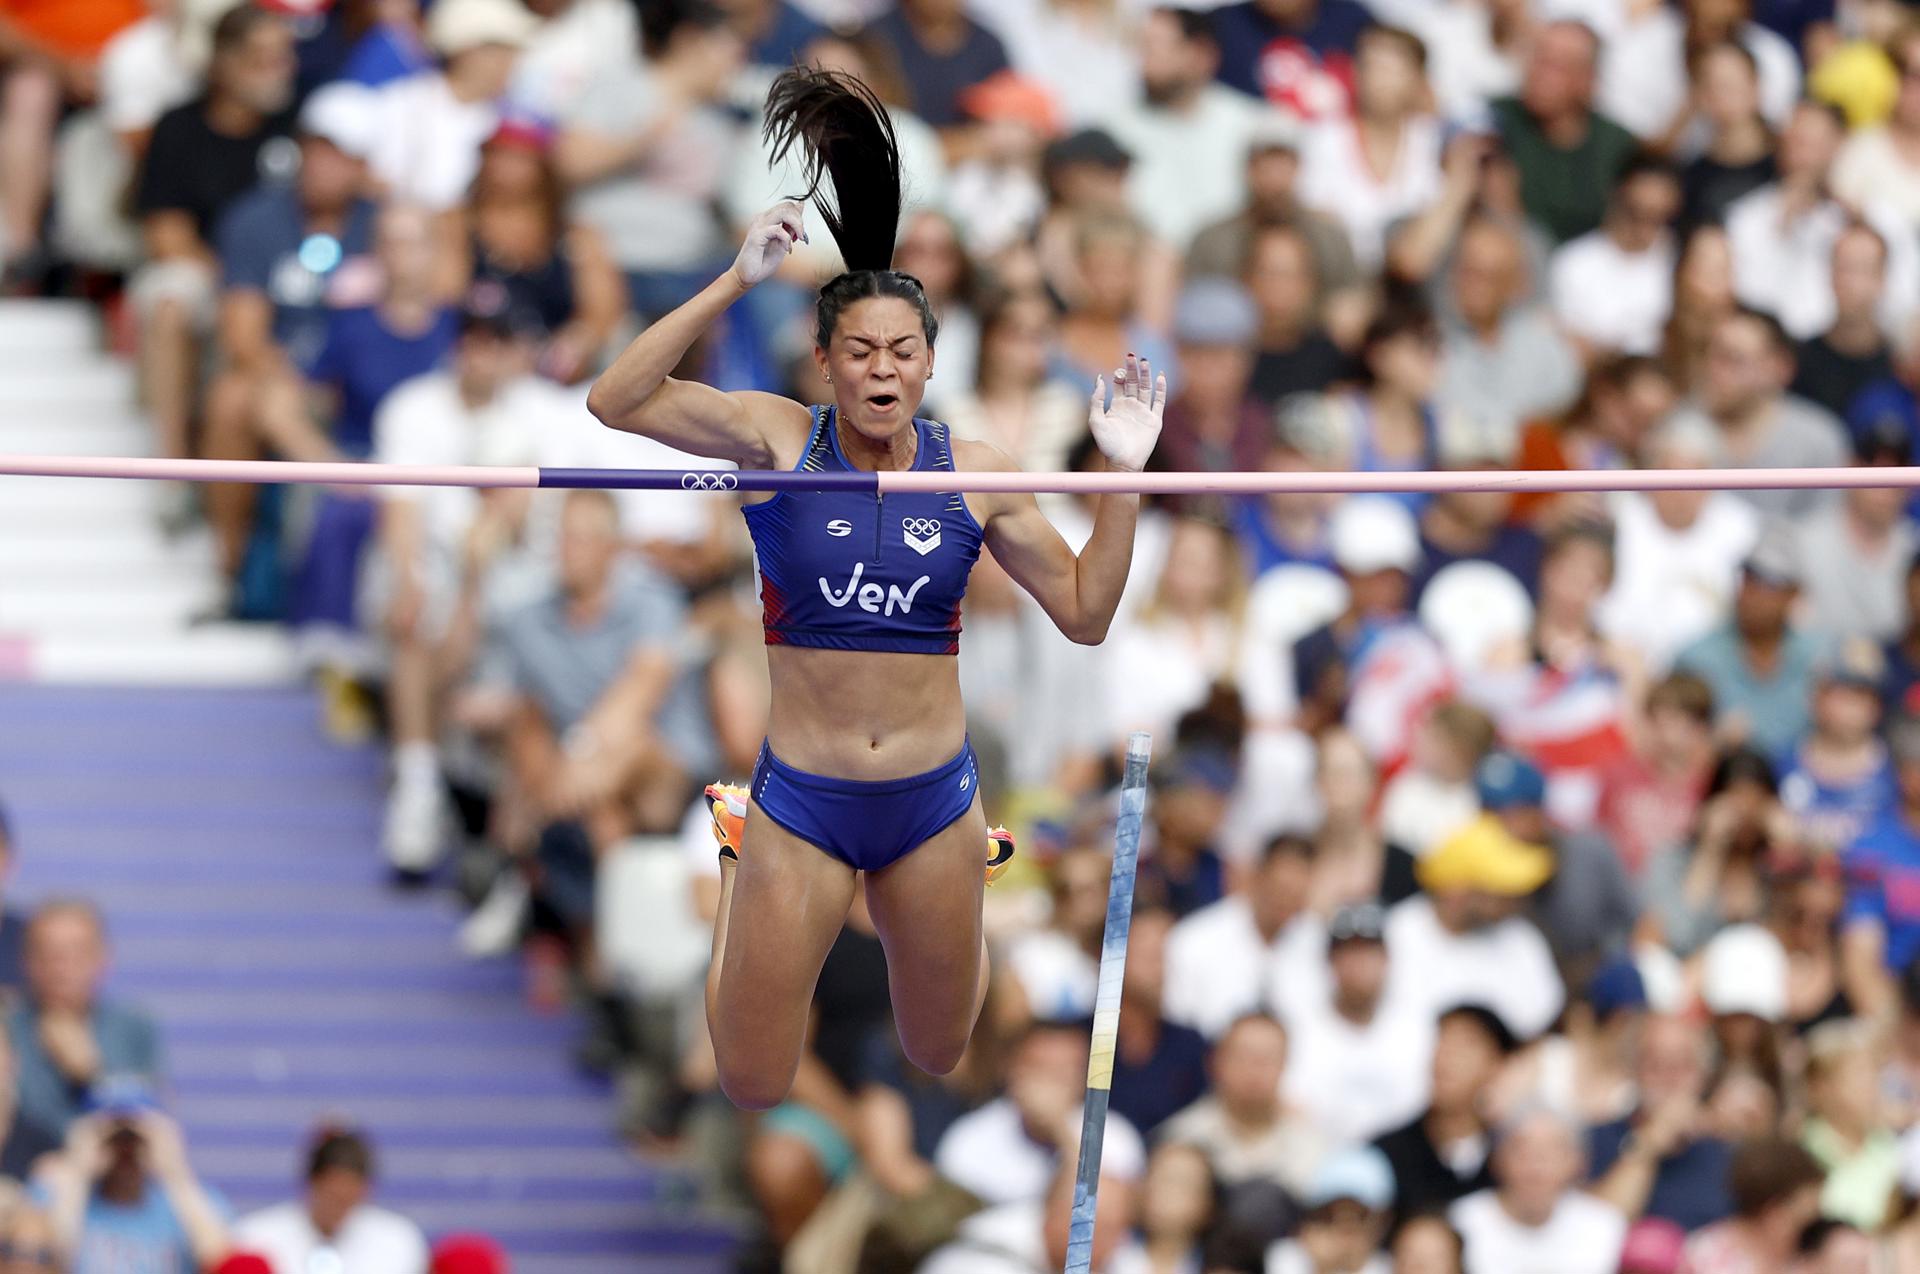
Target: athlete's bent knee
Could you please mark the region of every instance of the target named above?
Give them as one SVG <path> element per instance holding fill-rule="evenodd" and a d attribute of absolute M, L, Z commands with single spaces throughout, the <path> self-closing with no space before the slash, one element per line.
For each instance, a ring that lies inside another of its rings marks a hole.
<path fill-rule="evenodd" d="M 964 1055 L 967 1044 L 966 1036 L 953 1040 L 939 1040 L 923 1041 L 902 1039 L 902 1046 L 908 1060 L 925 1073 L 936 1076 L 946 1075 L 956 1068 Z"/>
<path fill-rule="evenodd" d="M 790 1069 L 785 1075 L 774 1075 L 763 1069 L 733 1064 L 717 1058 L 719 1086 L 731 1103 L 742 1110 L 764 1111 L 781 1104 L 791 1091 L 794 1075 Z"/>

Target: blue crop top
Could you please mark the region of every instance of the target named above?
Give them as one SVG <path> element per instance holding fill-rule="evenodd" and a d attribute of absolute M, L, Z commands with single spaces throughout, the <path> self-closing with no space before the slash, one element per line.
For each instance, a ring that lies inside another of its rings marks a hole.
<path fill-rule="evenodd" d="M 766 644 L 815 648 L 957 655 L 961 605 L 970 573 L 982 546 L 982 531 L 960 493 L 787 492 L 742 509 L 754 545 Z M 832 407 L 814 407 L 814 425 L 797 471 L 852 470 L 839 449 Z M 944 424 L 916 418 L 917 445 L 914 469 L 954 470 L 950 433 Z"/>

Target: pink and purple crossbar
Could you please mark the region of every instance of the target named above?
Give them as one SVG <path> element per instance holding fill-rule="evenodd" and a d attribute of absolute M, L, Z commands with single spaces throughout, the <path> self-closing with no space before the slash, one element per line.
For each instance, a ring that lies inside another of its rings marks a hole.
<path fill-rule="evenodd" d="M 484 488 L 586 488 L 725 492 L 746 491 L 968 492 L 1196 494 L 1515 492 L 1595 492 L 1681 490 L 1756 490 L 1920 487 L 1920 465 L 1843 468 L 1385 472 L 1070 473 L 899 471 L 859 472 L 609 469 L 456 466 L 435 467 L 277 461 L 237 461 L 0 454 L 0 477 L 23 476 L 356 486 L 454 486 Z"/>

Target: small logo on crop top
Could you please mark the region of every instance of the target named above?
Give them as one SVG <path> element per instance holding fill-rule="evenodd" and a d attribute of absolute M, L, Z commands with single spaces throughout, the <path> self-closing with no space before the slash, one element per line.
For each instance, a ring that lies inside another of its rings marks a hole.
<path fill-rule="evenodd" d="M 848 537 L 852 531 L 852 525 L 849 521 L 842 519 L 833 519 L 827 523 L 825 529 L 829 535 L 838 538 Z"/>
<path fill-rule="evenodd" d="M 971 774 L 963 772 L 960 781 L 960 789 L 964 792 L 969 789 L 971 782 Z"/>
<path fill-rule="evenodd" d="M 941 542 L 941 524 L 938 519 L 918 518 L 905 518 L 902 522 L 904 543 L 923 557 L 938 548 Z"/>

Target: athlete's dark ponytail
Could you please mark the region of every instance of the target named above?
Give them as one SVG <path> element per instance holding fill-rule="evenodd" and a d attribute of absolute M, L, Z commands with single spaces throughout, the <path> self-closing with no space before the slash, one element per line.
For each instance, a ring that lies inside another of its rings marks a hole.
<path fill-rule="evenodd" d="M 793 68 L 782 73 L 769 89 L 763 131 L 776 165 L 798 146 L 803 153 L 808 187 L 796 200 L 813 199 L 841 251 L 848 270 L 822 286 L 817 305 L 817 343 L 827 347 L 842 310 L 858 300 L 885 295 L 907 300 L 919 310 L 930 346 L 939 326 L 919 280 L 890 268 L 903 204 L 901 163 L 893 127 L 886 108 L 868 86 L 851 75 L 814 68 Z M 831 199 L 824 197 L 823 185 L 831 185 Z"/>

